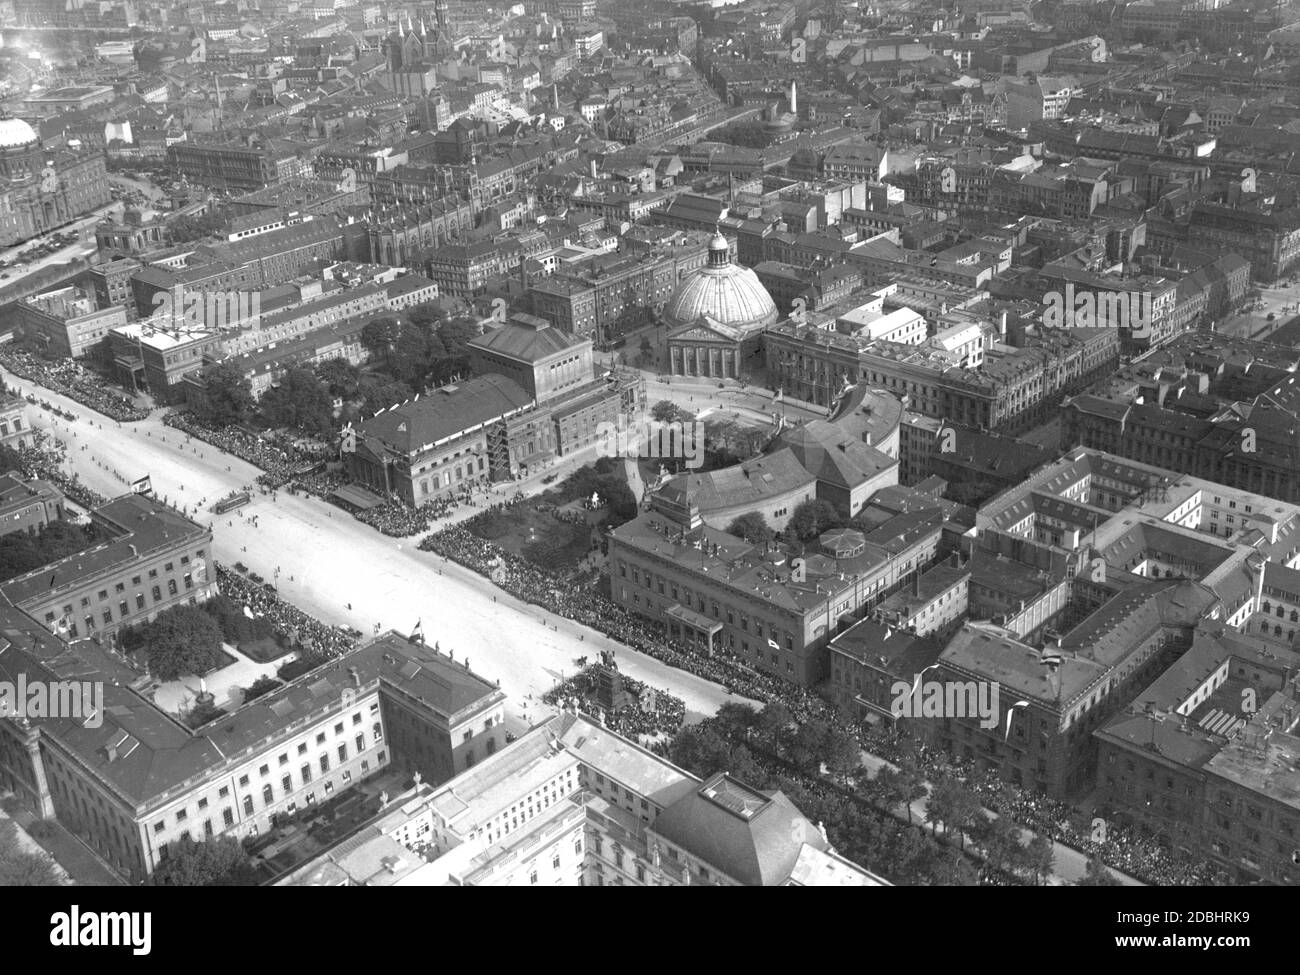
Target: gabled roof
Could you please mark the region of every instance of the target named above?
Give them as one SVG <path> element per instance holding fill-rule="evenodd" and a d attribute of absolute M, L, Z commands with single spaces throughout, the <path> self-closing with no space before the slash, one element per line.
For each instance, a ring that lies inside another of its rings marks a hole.
<path fill-rule="evenodd" d="M 456 386 L 443 387 L 426 396 L 382 412 L 358 425 L 361 440 L 377 440 L 388 448 L 405 455 L 460 435 L 464 432 L 524 410 L 533 405 L 533 399 L 513 381 L 499 374 L 489 374 Z"/>

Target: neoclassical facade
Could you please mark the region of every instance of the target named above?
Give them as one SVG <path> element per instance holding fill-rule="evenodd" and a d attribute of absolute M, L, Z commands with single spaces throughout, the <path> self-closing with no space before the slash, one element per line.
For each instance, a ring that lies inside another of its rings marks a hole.
<path fill-rule="evenodd" d="M 759 338 L 765 329 L 777 321 L 779 314 L 773 300 L 753 270 L 731 263 L 728 240 L 719 231 L 710 243 L 707 265 L 683 279 L 665 305 L 662 317 L 670 329 L 667 341 L 672 375 L 714 378 L 737 378 L 744 372 L 744 359 L 758 352 Z"/>

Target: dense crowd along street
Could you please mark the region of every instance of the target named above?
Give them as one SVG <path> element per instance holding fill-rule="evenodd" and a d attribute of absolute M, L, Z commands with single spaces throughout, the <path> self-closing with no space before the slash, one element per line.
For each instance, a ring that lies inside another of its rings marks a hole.
<path fill-rule="evenodd" d="M 1218 903 L 1229 889 L 1300 886 L 1300 125 L 1300 0 L 843 4 L 835 0 L 537 0 L 504 6 L 469 0 L 331 4 L 17 0 L 0 10 L 0 886 L 52 887 L 58 906 L 19 897 L 7 948 L 114 947 L 173 958 L 188 901 L 160 897 L 165 887 L 999 887 L 971 913 L 928 902 L 906 927 L 878 897 L 869 916 L 901 941 L 927 944 L 918 917 L 955 917 L 938 961 L 1003 934 L 1021 955 L 1065 944 L 1050 922 L 1023 923 L 1025 887 L 1145 887 L 1143 912 L 1072 903 L 1071 951 L 1209 950 L 1240 965 L 1263 916 Z M 128 885 L 147 908 L 98 910 Z M 1172 891 L 1200 888 L 1193 912 Z"/>

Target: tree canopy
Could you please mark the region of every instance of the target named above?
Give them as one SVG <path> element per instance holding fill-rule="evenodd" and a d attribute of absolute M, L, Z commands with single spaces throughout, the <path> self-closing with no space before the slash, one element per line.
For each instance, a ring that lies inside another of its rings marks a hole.
<path fill-rule="evenodd" d="M 808 541 L 831 529 L 843 526 L 847 521 L 837 508 L 830 502 L 820 498 L 813 498 L 800 503 L 792 513 L 787 532 L 799 541 Z"/>
<path fill-rule="evenodd" d="M 254 872 L 246 852 L 238 841 L 228 836 L 221 836 L 199 843 L 185 837 L 171 845 L 168 858 L 154 873 L 154 883 L 163 886 L 207 887 L 212 886 L 251 886 L 254 882 Z"/>
<path fill-rule="evenodd" d="M 726 530 L 728 534 L 739 537 L 752 544 L 762 544 L 772 539 L 774 534 L 762 513 L 755 511 L 737 517 L 728 525 Z"/>
<path fill-rule="evenodd" d="M 0 580 L 10 579 L 91 547 L 99 535 L 93 525 L 81 526 L 62 521 L 56 521 L 45 525 L 36 533 L 17 531 L 0 537 Z"/>
<path fill-rule="evenodd" d="M 334 428 L 333 403 L 327 387 L 311 369 L 301 367 L 288 370 L 275 385 L 262 396 L 261 411 L 270 426 L 294 429 L 311 436 L 330 437 Z"/>
<path fill-rule="evenodd" d="M 143 649 L 148 660 L 151 673 L 159 680 L 168 681 L 195 674 L 205 674 L 222 660 L 222 632 L 215 619 L 198 608 L 183 605 L 169 608 L 152 621 L 139 628 L 131 637 L 123 635 L 124 645 L 135 643 Z"/>
<path fill-rule="evenodd" d="M 231 363 L 223 362 L 209 367 L 204 373 L 205 395 L 193 410 L 196 418 L 205 425 L 218 428 L 246 422 L 252 415 L 256 406 L 248 379 Z"/>
<path fill-rule="evenodd" d="M 19 845 L 16 825 L 6 821 L 0 821 L 0 887 L 31 886 L 61 886 L 61 879 L 55 863 L 48 854 L 27 849 Z"/>

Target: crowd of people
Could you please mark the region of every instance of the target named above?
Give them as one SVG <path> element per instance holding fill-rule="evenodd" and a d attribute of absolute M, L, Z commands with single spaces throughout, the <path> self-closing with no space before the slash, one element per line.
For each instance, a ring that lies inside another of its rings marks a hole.
<path fill-rule="evenodd" d="M 708 654 L 667 641 L 661 628 L 625 611 L 600 592 L 600 572 L 590 571 L 562 576 L 547 572 L 523 558 L 498 548 L 460 523 L 428 536 L 419 545 L 489 577 L 511 595 L 604 633 L 631 648 L 725 687 L 729 692 L 763 703 L 779 702 L 787 707 L 797 721 L 819 720 L 844 725 L 836 708 L 817 694 L 747 666 L 742 659 L 718 647 Z M 1212 872 L 1206 864 L 1178 860 L 1157 844 L 1154 839 L 1116 824 L 1109 827 L 1104 843 L 1095 842 L 1090 831 L 1068 804 L 1023 791 L 989 773 L 978 779 L 978 793 L 992 809 L 1084 853 L 1100 855 L 1108 865 L 1150 883 L 1192 885 L 1212 882 Z M 864 728 L 855 726 L 850 730 L 874 753 L 893 761 L 900 753 L 885 739 L 867 736 Z M 931 777 L 958 768 L 950 757 L 922 749 L 924 771 Z M 493 506 L 496 511 L 517 504 L 517 500 Z"/>
<path fill-rule="evenodd" d="M 0 364 L 13 374 L 77 401 L 119 422 L 139 421 L 148 418 L 148 411 L 137 406 L 128 398 L 114 389 L 100 376 L 73 359 L 47 361 L 29 352 L 11 348 L 0 348 Z"/>
<path fill-rule="evenodd" d="M 520 599 L 604 633 L 626 645 L 673 666 L 722 685 L 735 694 L 765 703 L 779 699 L 800 720 L 824 716 L 831 706 L 812 693 L 779 678 L 751 669 L 738 657 L 718 647 L 709 655 L 667 640 L 660 628 L 624 610 L 600 592 L 601 574 L 597 569 L 559 575 L 543 570 L 527 560 L 498 548 L 460 523 L 425 537 L 419 548 L 439 554 L 493 579 L 498 586 Z M 491 510 L 500 510 L 519 503 L 515 500 L 496 504 Z"/>
<path fill-rule="evenodd" d="M 108 498 L 85 486 L 76 474 L 68 474 L 59 467 L 63 460 L 63 447 L 51 445 L 48 438 L 38 436 L 37 445 L 19 448 L 18 452 L 23 462 L 22 476 L 27 479 L 38 479 L 52 482 L 74 503 L 87 511 L 108 502 Z"/>
<path fill-rule="evenodd" d="M 623 689 L 628 692 L 629 702 L 613 713 L 604 713 L 605 725 L 618 733 L 638 740 L 645 736 L 673 735 L 682 725 L 685 718 L 685 702 L 661 689 L 652 689 L 631 678 L 620 675 Z M 598 698 L 598 665 L 591 665 L 552 688 L 542 697 L 545 703 L 563 708 L 568 705 L 574 705 L 584 713 L 595 714 L 602 708 Z"/>
<path fill-rule="evenodd" d="M 355 512 L 355 517 L 360 521 L 391 537 L 407 537 L 427 530 L 435 519 L 442 517 L 459 503 L 451 499 L 439 498 L 414 508 L 397 499 L 375 507 Z"/>
<path fill-rule="evenodd" d="M 248 607 L 253 613 L 270 621 L 276 632 L 283 635 L 319 657 L 338 657 L 357 646 L 357 636 L 354 631 L 328 625 L 308 615 L 293 605 L 281 599 L 275 589 L 217 564 L 217 577 L 220 590 L 225 596 Z"/>
<path fill-rule="evenodd" d="M 1215 883 L 1215 872 L 1207 863 L 1176 857 L 1160 846 L 1154 838 L 1134 828 L 1106 819 L 1100 832 L 1095 828 L 1094 817 L 1088 817 L 1066 803 L 1035 792 L 1028 792 L 1000 778 L 993 770 L 978 768 L 974 762 L 894 737 L 871 735 L 865 746 L 873 753 L 898 764 L 906 753 L 932 784 L 945 776 L 959 777 L 988 810 L 1010 817 L 1014 822 L 1090 856 L 1099 856 L 1106 864 L 1146 883 L 1162 886 L 1203 886 Z"/>
<path fill-rule="evenodd" d="M 274 435 L 260 436 L 236 427 L 213 429 L 198 423 L 189 413 L 171 412 L 164 417 L 164 423 L 217 447 L 263 469 L 264 473 L 257 477 L 257 482 L 268 489 L 278 489 L 288 484 L 302 473 L 303 469 L 322 463 L 327 457 L 321 453 L 304 451 L 292 438 Z"/>

